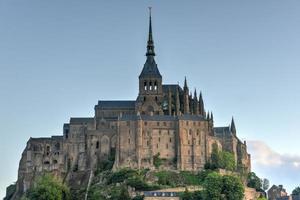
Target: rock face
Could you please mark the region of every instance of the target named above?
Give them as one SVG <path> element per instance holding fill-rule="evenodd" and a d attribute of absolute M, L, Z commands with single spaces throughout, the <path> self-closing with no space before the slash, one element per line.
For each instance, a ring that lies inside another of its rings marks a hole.
<path fill-rule="evenodd" d="M 95 169 L 98 163 L 111 157 L 115 157 L 114 169 L 129 167 L 138 169 L 147 168 L 154 169 L 154 156 L 161 158 L 162 163 L 161 168 L 167 169 L 196 171 L 203 169 L 205 163 L 209 161 L 212 148 L 212 144 L 217 144 L 219 148 L 233 153 L 238 167 L 246 171 L 250 171 L 250 156 L 247 152 L 247 145 L 240 141 L 237 136 L 234 121 L 227 127 L 214 127 L 213 114 L 205 111 L 202 94 L 198 97 L 196 91 L 191 96 L 186 79 L 183 87 L 177 84 L 163 84 L 161 75 L 154 58 L 154 45 L 152 37 L 151 17 L 150 19 L 149 39 L 147 45 L 146 62 L 139 77 L 139 93 L 136 100 L 128 101 L 99 101 L 95 108 L 95 116 L 88 118 L 71 118 L 69 122 L 63 125 L 63 135 L 49 138 L 30 138 L 20 160 L 16 192 L 14 198 L 20 197 L 32 184 L 34 178 L 44 172 L 53 172 L 68 182 L 73 188 L 86 186 L 91 172 Z"/>

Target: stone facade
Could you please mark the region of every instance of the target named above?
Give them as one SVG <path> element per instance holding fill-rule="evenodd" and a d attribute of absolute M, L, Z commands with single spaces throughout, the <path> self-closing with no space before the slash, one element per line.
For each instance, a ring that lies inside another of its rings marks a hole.
<path fill-rule="evenodd" d="M 75 188 L 87 184 L 89 176 L 96 167 L 98 162 L 115 155 L 114 169 L 128 167 L 140 169 L 145 168 L 154 169 L 153 157 L 159 155 L 163 162 L 161 168 L 167 169 L 196 171 L 204 168 L 205 163 L 209 161 L 212 148 L 212 144 L 216 143 L 219 148 L 233 153 L 238 165 L 243 167 L 246 171 L 250 171 L 250 156 L 247 152 L 247 145 L 237 138 L 234 120 L 230 126 L 222 127 L 214 127 L 213 114 L 205 111 L 202 94 L 198 96 L 196 91 L 191 95 L 186 78 L 183 87 L 177 84 L 163 84 L 162 78 L 155 61 L 154 43 L 152 36 L 151 16 L 150 18 L 149 35 L 146 54 L 147 58 L 139 78 L 139 93 L 136 100 L 128 101 L 101 101 L 94 107 L 95 115 L 89 118 L 71 118 L 69 122 L 63 125 L 63 136 L 54 136 L 50 138 L 30 138 L 24 151 L 19 166 L 16 198 L 30 187 L 34 178 L 45 171 L 53 172 L 69 182 Z"/>
<path fill-rule="evenodd" d="M 284 189 L 282 185 L 277 185 L 279 186 L 274 185 L 268 190 L 267 194 L 268 192 L 268 199 L 270 200 L 285 199 L 289 199 L 288 194 L 285 189 Z"/>

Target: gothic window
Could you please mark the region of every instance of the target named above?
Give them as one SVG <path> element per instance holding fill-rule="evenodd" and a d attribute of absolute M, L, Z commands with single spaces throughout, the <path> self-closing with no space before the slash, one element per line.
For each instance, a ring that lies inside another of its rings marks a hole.
<path fill-rule="evenodd" d="M 146 97 L 142 98 L 145 100 L 143 101 L 146 101 Z"/>
<path fill-rule="evenodd" d="M 169 140 L 170 144 L 172 142 L 172 138 L 170 138 Z"/>
<path fill-rule="evenodd" d="M 55 148 L 58 152 L 60 149 L 60 143 L 56 143 L 55 146 Z"/>
<path fill-rule="evenodd" d="M 128 144 L 130 144 L 130 138 L 128 138 Z"/>
<path fill-rule="evenodd" d="M 147 90 L 147 83 L 148 82 L 144 81 L 144 90 Z"/>
<path fill-rule="evenodd" d="M 157 102 L 158 101 L 158 97 L 156 95 L 155 97 L 155 101 Z"/>
<path fill-rule="evenodd" d="M 154 85 L 154 89 L 156 92 L 157 88 L 157 82 L 155 80 Z"/>
<path fill-rule="evenodd" d="M 149 87 L 150 92 L 152 89 L 152 82 L 150 80 Z"/>
<path fill-rule="evenodd" d="M 96 144 L 96 149 L 99 149 L 99 141 L 97 141 Z"/>

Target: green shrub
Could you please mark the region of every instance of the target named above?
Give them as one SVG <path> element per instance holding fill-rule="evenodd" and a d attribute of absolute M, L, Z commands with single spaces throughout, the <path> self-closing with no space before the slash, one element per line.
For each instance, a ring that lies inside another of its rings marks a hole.
<path fill-rule="evenodd" d="M 14 194 L 16 190 L 16 183 L 9 185 L 6 189 L 6 198 L 5 196 L 3 200 L 7 200 L 11 199 Z"/>
<path fill-rule="evenodd" d="M 185 186 L 186 185 L 201 185 L 201 181 L 198 176 L 199 175 L 195 175 L 193 172 L 185 171 L 181 171 L 180 174 L 183 178 Z"/>
<path fill-rule="evenodd" d="M 64 184 L 62 182 L 60 179 L 49 174 L 45 174 L 35 181 L 33 187 L 30 188 L 27 192 L 25 196 L 27 198 L 31 200 L 47 200 L 51 199 L 70 200 L 71 198 L 70 191 L 68 187 Z"/>
<path fill-rule="evenodd" d="M 159 170 L 159 168 L 161 165 L 163 160 L 160 158 L 160 153 L 157 153 L 157 154 L 153 156 L 153 164 L 157 170 L 158 168 Z"/>
<path fill-rule="evenodd" d="M 160 171 L 155 174 L 158 178 L 158 184 L 163 185 L 165 185 L 173 187 L 181 185 L 184 185 L 184 181 L 183 177 L 179 174 L 175 172 L 169 171 Z"/>
<path fill-rule="evenodd" d="M 144 198 L 144 196 L 138 195 L 136 196 L 131 200 L 143 200 Z"/>
<path fill-rule="evenodd" d="M 123 168 L 125 169 L 122 169 L 118 171 L 111 174 L 109 178 L 108 176 L 108 184 L 116 183 L 120 183 L 123 182 L 130 177 L 132 177 L 138 175 L 138 171 L 131 169 L 127 168 Z"/>

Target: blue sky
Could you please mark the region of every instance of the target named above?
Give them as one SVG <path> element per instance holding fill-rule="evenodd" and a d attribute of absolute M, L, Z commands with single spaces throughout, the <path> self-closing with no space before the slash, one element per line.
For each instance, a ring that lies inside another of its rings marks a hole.
<path fill-rule="evenodd" d="M 183 83 L 184 76 L 187 76 L 190 88 L 202 91 L 207 109 L 214 111 L 215 125 L 227 125 L 234 115 L 239 137 L 247 140 L 253 160 L 253 168 L 260 176 L 269 178 L 272 183 L 284 185 L 290 191 L 299 184 L 300 176 L 299 128 L 300 108 L 300 86 L 299 82 L 300 68 L 300 1 L 264 0 L 241 1 L 237 0 L 189 1 L 126 1 L 102 1 L 56 0 L 48 1 L 30 0 L 26 1 L 0 0 L 0 155 L 1 159 L 0 182 L 0 198 L 5 192 L 5 187 L 16 180 L 19 159 L 29 137 L 39 137 L 62 133 L 62 126 L 70 117 L 93 116 L 93 107 L 99 99 L 136 99 L 138 84 L 138 76 L 144 63 L 148 23 L 147 6 L 153 6 L 153 28 L 157 62 L 165 83 Z M 272 162 L 263 162 L 271 158 Z"/>

